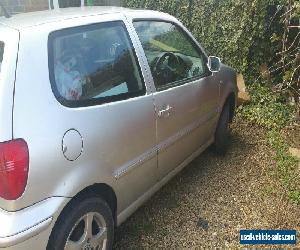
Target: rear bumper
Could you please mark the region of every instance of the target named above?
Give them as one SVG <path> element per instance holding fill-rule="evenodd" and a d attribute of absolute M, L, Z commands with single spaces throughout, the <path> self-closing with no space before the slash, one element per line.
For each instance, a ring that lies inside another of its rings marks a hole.
<path fill-rule="evenodd" d="M 24 242 L 28 243 L 32 249 L 46 249 L 40 246 L 46 246 L 49 237 L 53 226 L 60 212 L 69 200 L 68 198 L 56 197 L 52 197 L 54 198 L 49 198 L 34 205 L 16 212 L 10 212 L 0 209 L 0 248 L 19 249 L 31 249 L 29 248 L 23 246 L 27 245 Z M 39 240 L 39 235 L 43 233 L 43 237 Z M 20 244 L 20 248 L 16 247 Z M 32 240 L 32 242 L 28 241 Z"/>

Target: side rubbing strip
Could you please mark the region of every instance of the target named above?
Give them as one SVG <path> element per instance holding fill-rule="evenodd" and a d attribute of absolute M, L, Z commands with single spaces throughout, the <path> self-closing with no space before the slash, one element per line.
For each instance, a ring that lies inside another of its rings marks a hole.
<path fill-rule="evenodd" d="M 153 147 L 153 148 L 143 154 L 137 158 L 130 162 L 124 165 L 116 171 L 114 172 L 114 176 L 117 180 L 118 179 L 122 177 L 143 164 L 145 162 L 156 156 L 157 152 L 157 151 L 156 147 Z"/>
<path fill-rule="evenodd" d="M 169 138 L 158 145 L 158 151 L 160 152 L 166 149 L 177 141 L 189 134 L 202 125 L 214 118 L 217 112 L 216 110 L 216 112 L 212 112 L 201 118 L 197 120 L 188 126 L 181 130 L 177 133 L 170 137 Z"/>
<path fill-rule="evenodd" d="M 160 152 L 166 149 L 176 142 L 177 141 L 189 134 L 202 125 L 206 123 L 215 117 L 218 112 L 217 110 L 214 112 L 212 112 L 194 122 L 177 133 L 167 139 L 156 146 L 152 148 L 140 156 L 129 162 L 124 165 L 114 172 L 113 174 L 116 179 L 120 179 L 122 177 L 126 175 L 135 169 L 141 166 L 145 162 L 151 159 L 155 156 Z"/>

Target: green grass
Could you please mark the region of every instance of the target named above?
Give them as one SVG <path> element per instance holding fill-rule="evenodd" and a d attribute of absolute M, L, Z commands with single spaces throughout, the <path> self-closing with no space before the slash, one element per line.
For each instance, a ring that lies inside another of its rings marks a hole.
<path fill-rule="evenodd" d="M 275 158 L 277 166 L 277 174 L 287 190 L 289 199 L 292 203 L 299 204 L 300 202 L 300 179 L 299 174 L 297 169 L 298 165 L 298 160 L 289 153 L 289 146 L 288 142 L 286 142 L 282 136 L 279 131 L 271 130 L 267 135 L 268 141 L 271 147 L 275 150 L 276 154 Z"/>
<path fill-rule="evenodd" d="M 147 219 L 144 218 L 140 221 L 139 221 L 136 223 L 131 227 L 130 228 L 130 232 L 135 236 L 140 235 L 141 232 L 146 235 L 152 234 L 155 230 L 154 224 L 152 222 Z"/>
<path fill-rule="evenodd" d="M 275 170 L 276 176 L 278 176 L 282 183 L 286 188 L 287 194 L 289 201 L 296 204 L 300 204 L 300 177 L 297 169 L 298 165 L 298 160 L 289 153 L 289 142 L 285 140 L 281 132 L 282 128 L 283 128 L 291 123 L 294 111 L 294 108 L 287 104 L 281 96 L 275 94 L 267 87 L 262 86 L 258 84 L 256 84 L 249 87 L 249 90 L 252 100 L 250 105 L 238 108 L 238 113 L 237 115 L 245 119 L 249 122 L 259 125 L 269 130 L 266 136 L 269 144 L 275 151 L 276 168 Z M 269 186 L 267 192 L 273 192 L 273 188 Z"/>

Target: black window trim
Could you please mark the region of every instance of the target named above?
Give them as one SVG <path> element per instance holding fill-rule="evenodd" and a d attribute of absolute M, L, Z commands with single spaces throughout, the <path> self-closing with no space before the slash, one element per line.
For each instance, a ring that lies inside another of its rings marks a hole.
<path fill-rule="evenodd" d="M 159 18 L 134 18 L 133 20 L 132 18 L 133 27 L 135 22 L 140 22 L 147 21 L 168 23 L 173 25 L 181 31 L 183 32 L 184 36 L 186 36 L 188 40 L 192 42 L 192 46 L 196 49 L 197 52 L 204 56 L 205 60 L 205 64 L 206 72 L 202 75 L 189 78 L 180 80 L 173 82 L 168 83 L 165 85 L 158 88 L 154 82 L 154 86 L 157 92 L 159 92 L 190 83 L 192 83 L 195 81 L 203 79 L 212 75 L 212 73 L 209 69 L 207 65 L 208 57 L 201 47 L 198 45 L 194 37 L 189 34 L 186 30 L 177 23 L 175 21 L 167 20 Z M 139 41 L 143 49 L 144 51 L 144 49 L 140 40 Z M 135 28 L 135 31 L 138 36 L 138 33 Z M 147 62 L 150 68 L 150 66 L 147 59 Z M 151 74 L 152 76 L 152 71 Z"/>
<path fill-rule="evenodd" d="M 0 63 L 2 63 L 4 58 L 5 50 L 6 45 L 4 41 L 0 41 L 0 48 L 2 45 L 2 54 L 0 54 Z M 0 70 L 1 72 L 1 67 Z"/>
<path fill-rule="evenodd" d="M 137 54 L 136 49 L 132 40 L 129 32 L 123 20 L 116 20 L 110 21 L 100 22 L 72 27 L 62 29 L 51 32 L 48 37 L 48 63 L 49 77 L 52 91 L 54 95 L 58 102 L 64 106 L 71 108 L 76 108 L 96 106 L 113 102 L 124 101 L 133 98 L 144 96 L 146 95 L 146 88 L 145 81 Z M 141 82 L 143 88 L 138 91 L 130 92 L 113 96 L 103 97 L 93 99 L 81 100 L 67 100 L 63 97 L 59 93 L 55 79 L 54 64 L 54 44 L 53 42 L 55 38 L 64 34 L 73 34 L 81 31 L 85 32 L 95 30 L 105 24 L 109 24 L 113 25 L 114 23 L 118 23 L 122 26 L 130 44 L 133 52 L 136 66 L 137 66 L 139 75 Z"/>

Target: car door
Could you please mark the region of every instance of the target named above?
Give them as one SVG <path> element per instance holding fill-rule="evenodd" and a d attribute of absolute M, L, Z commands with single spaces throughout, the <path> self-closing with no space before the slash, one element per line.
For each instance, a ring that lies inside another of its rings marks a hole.
<path fill-rule="evenodd" d="M 151 70 L 156 91 L 154 94 L 154 99 L 156 110 L 158 157 L 158 165 L 159 177 L 162 178 L 186 160 L 190 156 L 199 149 L 204 148 L 213 141 L 214 131 L 218 112 L 219 90 L 219 83 L 214 75 L 207 68 L 207 58 L 200 48 L 185 30 L 177 24 L 165 21 L 143 19 L 134 21 L 134 25 L 139 37 Z"/>
<path fill-rule="evenodd" d="M 118 198 L 118 212 L 123 211 L 156 183 L 157 156 L 156 147 L 156 131 L 155 114 L 152 93 L 145 83 L 143 66 L 134 46 L 135 42 L 123 16 L 114 14 L 102 22 L 98 23 L 68 28 L 51 33 L 49 44 L 52 89 L 58 101 L 64 106 L 65 118 L 56 118 L 60 121 L 59 125 L 65 134 L 63 140 L 65 157 L 73 163 L 84 165 L 77 185 L 86 185 L 86 179 L 93 183 L 105 182 L 112 186 Z M 79 135 L 83 138 L 74 141 L 74 134 Z M 57 110 L 53 114 L 60 114 Z M 81 157 L 75 158 L 81 153 Z"/>

